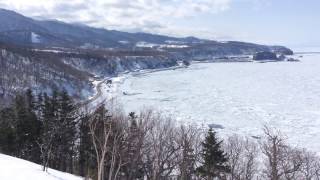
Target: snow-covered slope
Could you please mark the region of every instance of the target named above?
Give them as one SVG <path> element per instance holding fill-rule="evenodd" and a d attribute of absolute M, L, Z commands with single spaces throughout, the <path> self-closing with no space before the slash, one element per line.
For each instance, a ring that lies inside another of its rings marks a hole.
<path fill-rule="evenodd" d="M 0 179 L 3 180 L 79 180 L 83 179 L 83 178 L 75 176 L 71 174 L 65 173 L 51 169 L 48 169 L 48 172 L 43 172 L 42 169 L 41 165 L 36 164 L 31 162 L 20 159 L 5 155 L 1 154 L 0 155 Z"/>

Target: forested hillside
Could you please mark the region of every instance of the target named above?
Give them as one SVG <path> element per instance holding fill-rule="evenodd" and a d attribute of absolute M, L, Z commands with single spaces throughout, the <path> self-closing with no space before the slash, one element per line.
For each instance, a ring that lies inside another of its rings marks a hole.
<path fill-rule="evenodd" d="M 179 125 L 170 117 L 151 110 L 145 110 L 140 113 L 134 113 L 124 114 L 117 104 L 103 105 L 98 107 L 92 113 L 78 109 L 71 97 L 65 92 L 56 91 L 50 96 L 44 93 L 36 94 L 29 90 L 24 93 L 16 95 L 14 102 L 6 108 L 0 109 L 0 153 L 6 154 L 28 160 L 42 165 L 42 170 L 52 172 L 50 168 L 79 175 L 87 178 L 101 180 L 141 180 L 146 178 L 152 180 L 160 180 L 179 179 L 184 180 L 203 179 L 230 179 L 239 180 L 270 179 L 274 180 L 285 179 L 320 179 L 320 160 L 316 154 L 303 149 L 289 146 L 284 135 L 274 128 L 265 127 L 262 137 L 246 137 L 232 136 L 221 141 L 218 133 L 211 129 L 207 130 L 191 125 Z M 45 174 L 37 173 L 32 176 L 36 179 Z M 16 180 L 17 175 L 11 173 L 10 177 Z"/>
<path fill-rule="evenodd" d="M 7 100 L 11 100 L 14 94 L 30 88 L 37 92 L 44 92 L 51 93 L 53 89 L 66 90 L 73 96 L 77 98 L 84 98 L 92 92 L 92 86 L 90 83 L 90 79 L 94 76 L 88 73 L 80 71 L 72 67 L 67 65 L 60 60 L 54 57 L 52 53 L 42 54 L 42 55 L 25 48 L 19 48 L 11 46 L 0 45 L 0 94 L 1 104 L 5 104 Z"/>

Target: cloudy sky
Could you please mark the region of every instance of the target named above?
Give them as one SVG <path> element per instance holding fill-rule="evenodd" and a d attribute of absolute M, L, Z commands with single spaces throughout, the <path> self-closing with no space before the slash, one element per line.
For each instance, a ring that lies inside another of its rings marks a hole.
<path fill-rule="evenodd" d="M 0 0 L 0 8 L 4 8 L 14 10 L 25 15 L 40 19 L 57 19 L 62 21 L 86 24 L 92 26 L 134 32 L 139 32 L 139 31 L 178 36 L 194 36 L 219 40 L 238 40 L 262 43 L 267 44 L 278 44 L 292 46 L 320 46 L 320 37 L 318 34 L 320 31 L 320 0 L 211 0 Z"/>

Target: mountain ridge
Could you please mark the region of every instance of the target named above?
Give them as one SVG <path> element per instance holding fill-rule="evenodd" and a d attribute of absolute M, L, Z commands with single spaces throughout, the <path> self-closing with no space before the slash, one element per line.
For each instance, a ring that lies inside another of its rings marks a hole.
<path fill-rule="evenodd" d="M 117 47 L 121 48 L 125 48 L 129 47 L 119 41 L 128 41 L 133 45 L 137 42 L 142 41 L 146 41 L 150 43 L 165 43 L 165 41 L 182 41 L 188 43 L 195 40 L 200 41 L 200 39 L 187 37 L 188 38 L 179 38 L 140 32 L 138 33 L 131 33 L 113 30 L 106 30 L 108 29 L 90 27 L 86 25 L 77 25 L 55 20 L 38 20 L 32 19 L 10 10 L 0 9 L 0 23 L 4 24 L 0 30 L 0 35 L 4 41 L 4 36 L 8 38 L 18 34 L 18 38 L 9 40 L 13 41 L 18 40 L 20 45 L 35 45 L 35 43 L 30 42 L 27 37 L 21 37 L 19 30 L 27 34 L 33 32 L 38 34 L 39 33 L 42 39 L 41 44 L 50 46 L 59 45 L 62 47 L 68 46 L 72 47 L 84 45 L 86 43 L 90 43 L 105 48 Z M 60 44 L 48 37 L 55 37 L 61 39 Z"/>
<path fill-rule="evenodd" d="M 86 49 L 99 48 L 126 49 L 133 49 L 137 48 L 137 43 L 143 42 L 148 44 L 161 45 L 180 45 L 182 44 L 190 46 L 195 46 L 199 44 L 210 44 L 215 43 L 221 46 L 236 42 L 243 43 L 245 42 L 234 41 L 220 42 L 212 40 L 201 39 L 191 36 L 182 38 L 156 34 L 152 34 L 143 32 L 132 33 L 92 27 L 82 24 L 81 25 L 68 23 L 56 20 L 38 20 L 27 17 L 14 11 L 4 9 L 0 9 L 0 22 L 2 25 L 0 28 L 0 41 L 7 43 L 14 43 L 20 45 L 39 47 L 57 47 L 80 48 L 88 48 Z M 269 47 L 271 51 L 273 46 L 261 45 L 253 43 L 246 43 L 249 44 L 253 44 L 257 46 L 260 46 Z M 36 35 L 39 41 L 35 42 L 32 42 L 32 35 Z M 277 46 L 284 48 L 283 46 Z M 266 47 L 264 50 L 268 50 Z"/>
<path fill-rule="evenodd" d="M 294 53 L 289 49 L 283 46 L 269 46 L 237 41 L 220 42 L 211 40 L 205 40 L 192 37 L 181 38 L 143 33 L 131 33 L 90 27 L 85 25 L 76 25 L 54 20 L 41 21 L 32 19 L 10 10 L 0 9 L 0 99 L 10 99 L 17 92 L 30 88 L 40 91 L 50 92 L 50 89 L 67 89 L 72 96 L 82 100 L 93 94 L 93 86 L 92 82 L 95 77 L 102 78 L 114 76 L 125 72 L 138 71 L 144 69 L 151 69 L 166 68 L 181 65 L 181 63 L 190 64 L 189 61 L 203 61 L 207 60 L 218 61 L 238 61 L 227 56 L 243 56 L 248 57 L 258 52 L 267 51 L 281 55 L 290 55 Z"/>

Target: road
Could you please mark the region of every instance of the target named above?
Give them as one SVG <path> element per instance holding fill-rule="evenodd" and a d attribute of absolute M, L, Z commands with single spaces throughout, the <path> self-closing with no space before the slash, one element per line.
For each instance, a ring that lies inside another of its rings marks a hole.
<path fill-rule="evenodd" d="M 111 80 L 111 78 L 107 78 L 97 84 L 96 89 L 96 94 L 92 97 L 89 99 L 79 103 L 77 105 L 78 108 L 85 107 L 86 107 L 91 103 L 92 103 L 98 99 L 103 95 L 102 86 L 105 83 L 109 80 Z M 98 104 L 100 104 L 104 103 L 106 100 L 107 99 L 103 100 L 103 101 Z"/>

